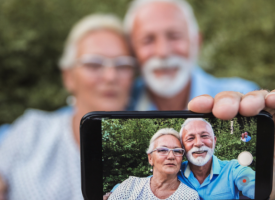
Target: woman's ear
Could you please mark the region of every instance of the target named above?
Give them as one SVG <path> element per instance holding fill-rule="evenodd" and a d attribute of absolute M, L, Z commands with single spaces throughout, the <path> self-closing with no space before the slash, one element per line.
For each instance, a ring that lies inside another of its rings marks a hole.
<path fill-rule="evenodd" d="M 62 70 L 62 74 L 63 84 L 66 89 L 71 93 L 73 94 L 75 90 L 75 81 L 73 71 L 72 69 L 64 69 L 66 70 Z"/>
<path fill-rule="evenodd" d="M 152 167 L 153 165 L 153 158 L 151 154 L 148 154 L 148 162 L 149 162 Z"/>

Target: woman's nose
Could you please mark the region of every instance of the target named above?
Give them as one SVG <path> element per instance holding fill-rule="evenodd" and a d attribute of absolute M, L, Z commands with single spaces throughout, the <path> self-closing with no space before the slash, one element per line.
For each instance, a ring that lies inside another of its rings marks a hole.
<path fill-rule="evenodd" d="M 116 70 L 114 66 L 107 66 L 109 67 L 105 67 L 105 69 L 103 73 L 103 79 L 108 82 L 112 82 L 116 80 L 117 76 L 117 74 Z"/>
<path fill-rule="evenodd" d="M 170 150 L 168 153 L 167 158 L 170 159 L 174 159 L 175 157 L 173 151 Z"/>

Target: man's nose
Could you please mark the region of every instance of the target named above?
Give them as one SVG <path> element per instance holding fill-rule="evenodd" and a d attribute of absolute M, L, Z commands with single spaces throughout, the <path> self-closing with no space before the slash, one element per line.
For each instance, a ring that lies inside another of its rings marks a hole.
<path fill-rule="evenodd" d="M 201 139 L 200 137 L 196 137 L 195 141 L 194 146 L 199 148 L 203 146 L 204 144 Z"/>
<path fill-rule="evenodd" d="M 164 58 L 168 57 L 171 53 L 171 47 L 170 47 L 168 39 L 164 37 L 159 37 L 156 42 L 155 49 L 155 56 L 160 58 Z"/>

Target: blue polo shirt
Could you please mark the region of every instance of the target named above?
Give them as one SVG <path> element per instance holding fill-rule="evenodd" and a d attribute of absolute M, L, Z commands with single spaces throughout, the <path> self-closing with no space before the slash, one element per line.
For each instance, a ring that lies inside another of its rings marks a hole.
<path fill-rule="evenodd" d="M 190 169 L 187 161 L 182 163 L 181 170 L 178 174 L 178 179 L 185 184 L 190 187 L 194 189 L 198 192 L 201 199 L 239 199 L 239 191 L 242 191 L 243 195 L 248 197 L 254 199 L 255 193 L 255 172 L 249 167 L 245 167 L 240 165 L 237 160 L 225 161 L 220 161 L 217 157 L 213 155 L 212 167 L 209 175 L 202 184 L 199 183 Z M 242 182 L 245 178 L 246 183 Z"/>
<path fill-rule="evenodd" d="M 197 65 L 193 70 L 191 76 L 191 85 L 189 97 L 189 101 L 194 98 L 203 94 L 207 94 L 213 97 L 219 93 L 225 91 L 231 91 L 240 92 L 245 94 L 251 91 L 258 90 L 260 86 L 250 81 L 235 77 L 225 78 L 217 78 L 207 73 Z M 136 79 L 134 84 L 129 107 L 129 110 L 147 111 L 150 110 L 158 110 L 157 106 L 154 103 L 150 98 L 147 93 L 146 86 L 144 81 L 141 77 Z"/>

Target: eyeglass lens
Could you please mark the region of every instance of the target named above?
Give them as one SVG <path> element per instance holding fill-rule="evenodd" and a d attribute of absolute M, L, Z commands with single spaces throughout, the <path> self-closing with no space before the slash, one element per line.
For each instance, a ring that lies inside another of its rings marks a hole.
<path fill-rule="evenodd" d="M 174 155 L 177 156 L 183 156 L 184 152 L 184 150 L 180 149 L 170 149 L 168 148 L 162 147 L 158 148 L 157 147 L 157 152 L 162 155 L 168 155 L 170 151 L 170 150 L 173 151 Z"/>

